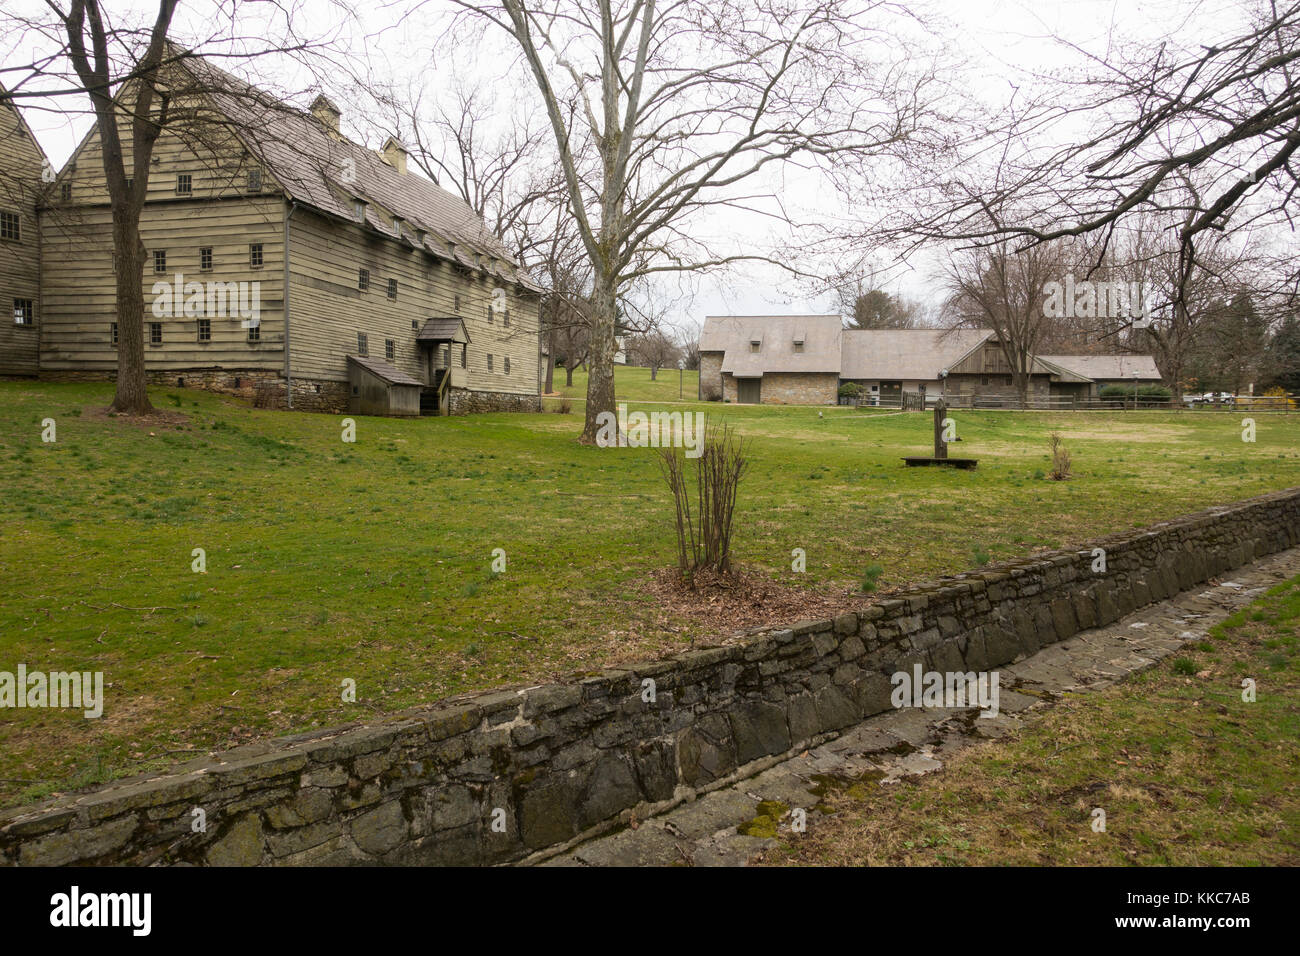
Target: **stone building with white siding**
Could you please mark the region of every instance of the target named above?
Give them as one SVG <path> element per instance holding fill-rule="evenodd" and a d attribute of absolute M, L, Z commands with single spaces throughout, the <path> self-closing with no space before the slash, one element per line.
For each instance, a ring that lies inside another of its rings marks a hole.
<path fill-rule="evenodd" d="M 866 402 L 897 404 L 904 392 L 919 393 L 930 400 L 941 396 L 953 403 L 1006 402 L 1017 400 L 1012 370 L 994 332 L 977 329 L 931 329 L 875 330 L 845 329 L 839 315 L 786 315 L 778 316 L 706 316 L 700 339 L 700 398 L 745 403 L 818 405 L 837 403 L 840 385 L 859 384 Z M 1030 356 L 1029 398 L 1034 401 L 1096 398 L 1099 386 L 1110 382 L 1117 369 L 1126 374 L 1138 373 L 1143 384 L 1160 379 L 1151 356 Z"/>

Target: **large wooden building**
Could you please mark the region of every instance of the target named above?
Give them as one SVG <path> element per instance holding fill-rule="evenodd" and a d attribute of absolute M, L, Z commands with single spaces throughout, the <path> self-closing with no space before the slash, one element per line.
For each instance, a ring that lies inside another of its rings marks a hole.
<path fill-rule="evenodd" d="M 41 310 L 40 277 L 40 250 L 37 208 L 48 165 L 45 155 L 16 108 L 8 100 L 0 100 L 0 210 L 0 302 L 11 317 L 0 324 L 0 375 L 35 375 L 39 366 L 39 334 L 37 318 Z"/>
<path fill-rule="evenodd" d="M 340 110 L 322 95 L 309 112 L 293 109 L 195 57 L 185 57 L 167 75 L 168 115 L 152 159 L 140 229 L 148 255 L 144 280 L 146 365 L 152 382 L 257 395 L 280 407 L 339 412 L 351 410 L 396 414 L 539 409 L 539 289 L 463 200 L 408 169 L 406 152 L 392 139 L 377 153 L 347 139 L 340 130 Z M 97 135 L 93 129 L 58 176 L 40 213 L 39 376 L 52 379 L 111 378 L 117 366 L 111 215 Z M 377 381 L 392 384 L 388 401 L 375 393 Z M 123 134 L 127 169 L 131 171 L 130 136 Z M 420 386 L 414 411 L 412 382 Z"/>

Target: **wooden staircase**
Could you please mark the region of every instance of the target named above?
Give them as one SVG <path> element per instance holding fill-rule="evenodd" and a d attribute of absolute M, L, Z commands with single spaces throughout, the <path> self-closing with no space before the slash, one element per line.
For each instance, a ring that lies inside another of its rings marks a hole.
<path fill-rule="evenodd" d="M 447 369 L 443 368 L 434 370 L 434 380 L 433 384 L 422 389 L 420 399 L 420 416 L 448 415 L 447 397 L 450 381 L 450 376 Z"/>

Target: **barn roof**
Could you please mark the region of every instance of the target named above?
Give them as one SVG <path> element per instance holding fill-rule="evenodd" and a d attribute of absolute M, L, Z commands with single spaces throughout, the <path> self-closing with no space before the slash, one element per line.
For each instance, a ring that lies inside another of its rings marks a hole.
<path fill-rule="evenodd" d="M 938 379 L 940 371 L 955 366 L 991 336 L 992 331 L 960 329 L 854 330 L 845 330 L 841 378 L 848 379 L 922 380 Z"/>
<path fill-rule="evenodd" d="M 354 363 L 390 385 L 411 386 L 424 387 L 424 383 L 408 374 L 403 372 L 384 362 L 369 358 L 352 355 L 347 356 L 349 363 Z"/>
<path fill-rule="evenodd" d="M 219 112 L 231 121 L 241 139 L 263 162 L 274 179 L 295 200 L 330 215 L 358 223 L 357 201 L 364 202 L 363 223 L 374 231 L 469 269 L 476 269 L 539 292 L 542 288 L 517 265 L 509 252 L 464 200 L 415 172 L 400 173 L 379 154 L 329 129 L 310 112 L 299 110 L 217 68 L 202 57 L 177 50 L 181 63 Z"/>
<path fill-rule="evenodd" d="M 719 351 L 724 353 L 722 371 L 738 377 L 754 377 L 773 372 L 839 373 L 842 320 L 839 315 L 786 315 L 782 316 L 707 316 L 705 320 L 700 339 L 700 352 Z M 795 351 L 795 342 L 802 342 L 802 351 Z M 752 350 L 755 342 L 759 344 L 757 351 Z"/>
<path fill-rule="evenodd" d="M 1043 359 L 1093 380 L 1130 380 L 1136 375 L 1139 380 L 1160 380 L 1162 376 L 1152 355 L 1043 355 Z"/>

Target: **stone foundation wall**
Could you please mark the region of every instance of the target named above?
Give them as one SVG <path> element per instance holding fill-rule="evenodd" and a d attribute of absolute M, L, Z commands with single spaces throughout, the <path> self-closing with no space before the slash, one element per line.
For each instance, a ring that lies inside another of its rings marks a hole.
<path fill-rule="evenodd" d="M 824 404 L 838 404 L 838 378 L 836 373 L 769 373 L 762 375 L 760 390 L 760 400 L 762 404 L 815 405 Z M 738 401 L 738 385 L 734 376 L 729 373 L 722 375 L 723 399 L 734 403 Z"/>
<path fill-rule="evenodd" d="M 380 723 L 331 729 L 242 748 L 153 777 L 122 781 L 85 794 L 0 814 L 0 861 L 13 864 L 483 864 L 518 860 L 606 830 L 634 813 L 640 818 L 760 769 L 890 707 L 890 674 L 918 663 L 934 671 L 987 671 L 1269 554 L 1300 544 L 1300 489 L 1291 489 L 1099 540 L 1076 551 L 1056 552 L 937 580 L 854 612 L 751 635 L 738 644 L 692 650 L 665 660 L 603 671 L 568 683 L 500 690 L 461 697 Z M 206 814 L 206 831 L 194 832 L 195 808 Z M 1104 551 L 1105 571 L 1095 572 L 1096 547 Z"/>
<path fill-rule="evenodd" d="M 458 389 L 449 389 L 448 402 L 451 414 L 455 415 L 494 412 L 539 412 L 541 408 L 540 394 L 521 394 Z"/>
<path fill-rule="evenodd" d="M 724 356 L 723 352 L 701 352 L 700 357 L 699 379 L 700 383 L 699 397 L 706 401 L 720 401 L 723 397 L 722 365 Z"/>
<path fill-rule="evenodd" d="M 284 380 L 280 373 L 263 369 L 191 369 L 182 371 L 168 370 L 153 370 L 146 372 L 149 385 L 159 387 L 192 388 L 236 396 L 251 402 L 256 401 L 259 388 L 266 389 L 268 402 L 264 407 L 282 410 L 287 408 Z M 293 383 L 294 410 L 339 414 L 347 412 L 349 398 L 348 382 L 305 380 L 295 379 Z M 116 380 L 116 371 L 53 371 L 40 373 L 41 380 L 55 382 L 111 382 Z"/>

